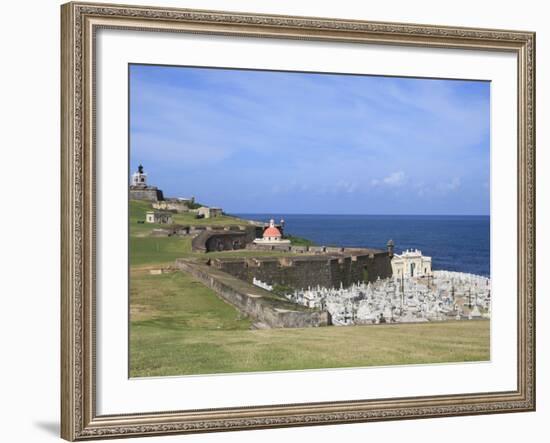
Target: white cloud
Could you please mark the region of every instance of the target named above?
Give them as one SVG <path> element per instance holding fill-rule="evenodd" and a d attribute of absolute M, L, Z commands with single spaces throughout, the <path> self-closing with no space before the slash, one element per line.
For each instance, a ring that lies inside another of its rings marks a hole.
<path fill-rule="evenodd" d="M 407 181 L 407 177 L 403 171 L 396 171 L 382 178 L 375 178 L 371 179 L 370 184 L 372 188 L 381 187 L 396 188 L 402 185 Z"/>
<path fill-rule="evenodd" d="M 382 179 L 382 181 L 385 185 L 392 186 L 401 186 L 405 181 L 405 175 L 403 171 L 397 171 L 399 172 L 394 172 Z"/>
<path fill-rule="evenodd" d="M 406 174 L 402 171 L 397 171 L 391 173 L 385 177 L 378 179 L 371 179 L 370 184 L 373 187 L 381 186 L 392 187 L 398 187 L 402 185 L 406 182 Z"/>

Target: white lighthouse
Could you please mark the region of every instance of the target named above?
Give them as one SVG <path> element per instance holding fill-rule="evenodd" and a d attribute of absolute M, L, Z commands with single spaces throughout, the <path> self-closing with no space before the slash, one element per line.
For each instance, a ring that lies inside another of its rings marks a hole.
<path fill-rule="evenodd" d="M 132 174 L 131 181 L 129 188 L 130 200 L 142 200 L 154 202 L 163 201 L 164 199 L 162 191 L 154 186 L 149 186 L 147 183 L 147 175 L 144 171 L 143 166 L 139 164 L 137 171 Z"/>
<path fill-rule="evenodd" d="M 138 188 L 146 188 L 147 186 L 147 174 L 143 172 L 143 166 L 140 164 L 137 171 L 133 173 L 131 186 Z"/>

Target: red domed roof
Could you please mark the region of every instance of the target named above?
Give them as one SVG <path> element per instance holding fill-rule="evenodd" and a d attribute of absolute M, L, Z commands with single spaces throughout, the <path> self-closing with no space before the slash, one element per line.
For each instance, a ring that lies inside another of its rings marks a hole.
<path fill-rule="evenodd" d="M 282 235 L 280 231 L 276 227 L 270 226 L 263 232 L 263 237 L 282 237 Z"/>

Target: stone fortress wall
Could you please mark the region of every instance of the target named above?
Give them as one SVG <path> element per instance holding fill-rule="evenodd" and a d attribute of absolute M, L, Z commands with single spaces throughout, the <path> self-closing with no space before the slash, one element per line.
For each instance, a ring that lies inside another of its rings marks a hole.
<path fill-rule="evenodd" d="M 203 230 L 192 239 L 192 250 L 195 252 L 210 252 L 243 249 L 257 237 L 261 232 L 261 228 L 252 225 L 248 226 L 236 226 L 229 225 L 217 227 L 213 226 Z"/>
<path fill-rule="evenodd" d="M 177 268 L 188 273 L 216 292 L 221 298 L 252 318 L 264 328 L 298 328 L 327 326 L 331 324 L 331 318 L 328 312 L 310 308 L 305 308 L 293 303 L 289 302 L 283 298 L 277 297 L 265 290 L 244 282 L 233 276 L 203 264 L 188 260 L 178 259 L 175 264 Z"/>
<path fill-rule="evenodd" d="M 154 202 L 152 206 L 155 209 L 169 211 L 173 211 L 178 213 L 182 213 L 189 212 L 189 203 L 191 203 L 191 200 L 185 200 L 175 199 L 166 199 L 165 200 L 159 199 L 159 201 Z"/>
<path fill-rule="evenodd" d="M 130 200 L 142 200 L 146 201 L 155 202 L 161 201 L 164 199 L 162 191 L 156 188 L 157 187 L 136 188 L 131 187 L 129 191 L 129 196 Z"/>
<path fill-rule="evenodd" d="M 354 283 L 387 278 L 392 276 L 391 259 L 390 253 L 382 250 L 345 248 L 300 247 L 286 246 L 285 251 L 296 253 L 304 253 L 304 256 L 239 258 L 218 258 L 210 260 L 210 266 L 234 276 L 249 283 L 256 279 L 270 285 L 282 285 L 297 289 L 320 286 L 329 288 L 348 287 Z"/>

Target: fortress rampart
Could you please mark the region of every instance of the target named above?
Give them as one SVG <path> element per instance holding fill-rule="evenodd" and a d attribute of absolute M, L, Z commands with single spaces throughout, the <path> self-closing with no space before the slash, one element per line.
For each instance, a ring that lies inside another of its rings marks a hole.
<path fill-rule="evenodd" d="M 227 273 L 252 284 L 254 278 L 270 285 L 280 285 L 287 286 L 297 289 L 305 289 L 318 286 L 325 287 L 348 287 L 354 283 L 387 278 L 392 276 L 391 258 L 388 252 L 380 250 L 345 248 L 295 247 L 290 246 L 283 250 L 293 253 L 304 253 L 300 256 L 241 258 L 218 258 L 210 260 L 211 267 Z"/>
<path fill-rule="evenodd" d="M 202 231 L 192 239 L 192 250 L 195 252 L 207 252 L 244 249 L 248 243 L 252 242 L 258 234 L 258 227 L 254 226 L 221 226 L 219 227 L 211 227 Z"/>
<path fill-rule="evenodd" d="M 161 201 L 164 199 L 162 191 L 154 187 L 135 187 L 131 186 L 129 192 L 129 196 L 130 200 L 141 200 L 154 202 Z"/>
<path fill-rule="evenodd" d="M 189 273 L 213 290 L 224 300 L 267 327 L 278 328 L 297 328 L 327 326 L 331 324 L 329 312 L 303 307 L 280 298 L 263 289 L 253 286 L 219 270 L 203 264 L 183 259 L 177 259 L 175 264 L 176 268 Z"/>
<path fill-rule="evenodd" d="M 188 201 L 183 201 L 172 199 L 165 199 L 167 200 L 162 200 L 154 202 L 152 207 L 159 210 L 174 211 L 178 213 L 182 213 L 189 212 L 189 208 Z"/>

